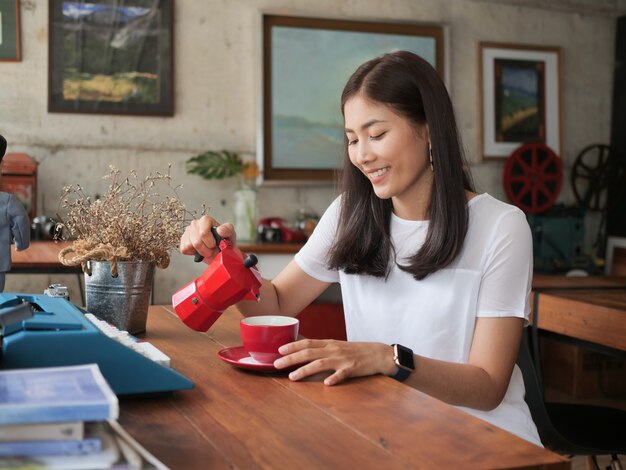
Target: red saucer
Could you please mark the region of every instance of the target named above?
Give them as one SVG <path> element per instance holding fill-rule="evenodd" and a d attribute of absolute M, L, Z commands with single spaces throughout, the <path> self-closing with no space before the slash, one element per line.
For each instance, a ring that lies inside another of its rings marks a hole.
<path fill-rule="evenodd" d="M 272 363 L 260 363 L 248 355 L 242 346 L 231 347 L 220 350 L 217 354 L 220 359 L 238 368 L 260 371 L 271 372 L 277 372 L 281 370 L 276 369 Z"/>

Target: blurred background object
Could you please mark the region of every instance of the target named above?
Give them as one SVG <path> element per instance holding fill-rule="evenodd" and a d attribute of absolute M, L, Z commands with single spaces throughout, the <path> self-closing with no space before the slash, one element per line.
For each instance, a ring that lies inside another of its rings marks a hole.
<path fill-rule="evenodd" d="M 57 221 L 49 216 L 41 215 L 32 219 L 31 224 L 31 240 L 51 240 L 55 239 L 55 235 L 57 228 Z M 60 226 L 57 238 L 60 239 L 62 235 L 62 230 Z"/>
<path fill-rule="evenodd" d="M 257 241 L 263 243 L 276 243 L 280 242 L 285 243 L 294 243 L 303 242 L 307 239 L 304 231 L 297 228 L 291 227 L 289 223 L 284 219 L 277 217 L 270 217 L 259 220 L 257 231 Z"/>
<path fill-rule="evenodd" d="M 0 172 L 0 191 L 13 194 L 25 208 L 31 220 L 35 218 L 37 211 L 37 162 L 27 154 L 23 153 L 7 153 L 2 160 L 2 166 Z"/>

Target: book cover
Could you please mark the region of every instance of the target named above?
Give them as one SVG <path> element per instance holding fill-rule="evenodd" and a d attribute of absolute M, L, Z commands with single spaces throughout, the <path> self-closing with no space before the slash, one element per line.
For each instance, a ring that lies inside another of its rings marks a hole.
<path fill-rule="evenodd" d="M 5 457 L 0 457 L 0 468 L 20 468 L 25 469 L 42 468 L 60 470 L 110 469 L 157 470 L 168 470 L 167 466 L 160 461 L 143 447 L 126 432 L 118 422 L 114 421 L 91 423 L 85 429 L 86 436 L 93 435 L 101 438 L 101 450 L 90 454 Z"/>
<path fill-rule="evenodd" d="M 121 454 L 113 436 L 109 430 L 105 427 L 106 422 L 100 423 L 91 423 L 90 430 L 85 431 L 87 436 L 95 437 L 101 440 L 101 446 L 99 451 L 85 454 L 63 455 L 20 456 L 4 457 L 0 457 L 0 468 L 18 468 L 28 470 L 36 469 L 63 470 L 108 469 L 113 468 L 120 469 L 130 467 L 118 464 L 123 463 Z"/>
<path fill-rule="evenodd" d="M 48 456 L 67 455 L 90 454 L 101 451 L 101 439 L 94 437 L 89 437 L 80 440 L 52 441 L 22 441 L 0 442 L 0 457 L 23 456 Z"/>
<path fill-rule="evenodd" d="M 118 399 L 102 375 L 96 363 L 75 366 L 5 370 L 0 371 L 0 425 L 76 421 L 97 421 L 115 419 L 119 416 L 119 406 Z"/>
<path fill-rule="evenodd" d="M 31 440 L 48 440 L 52 441 L 57 440 L 78 440 L 84 438 L 84 422 L 80 421 L 72 422 L 44 423 L 26 424 L 0 425 L 0 442 L 10 441 Z"/>

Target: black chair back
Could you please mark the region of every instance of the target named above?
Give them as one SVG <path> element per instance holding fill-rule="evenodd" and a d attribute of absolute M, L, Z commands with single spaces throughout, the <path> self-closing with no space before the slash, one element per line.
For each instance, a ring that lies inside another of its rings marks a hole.
<path fill-rule="evenodd" d="M 550 418 L 550 414 L 545 402 L 540 380 L 536 373 L 531 352 L 531 337 L 529 333 L 530 328 L 525 328 L 517 360 L 517 364 L 521 370 L 524 378 L 524 386 L 526 390 L 525 401 L 529 408 L 543 445 L 557 452 L 567 455 L 600 455 L 613 453 L 608 449 L 599 449 L 572 442 L 564 437 L 555 426 Z M 572 414 L 576 412 L 576 404 L 566 405 L 570 406 Z"/>

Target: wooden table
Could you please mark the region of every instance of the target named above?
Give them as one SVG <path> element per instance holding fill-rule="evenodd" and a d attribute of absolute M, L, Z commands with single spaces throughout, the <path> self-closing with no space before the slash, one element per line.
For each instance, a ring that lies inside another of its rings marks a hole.
<path fill-rule="evenodd" d="M 16 251 L 13 247 L 11 253 L 12 267 L 11 272 L 46 273 L 61 273 L 80 271 L 80 266 L 76 267 L 72 267 L 61 264 L 58 258 L 59 252 L 64 248 L 72 244 L 71 242 L 39 241 L 31 241 L 29 248 L 22 251 Z"/>
<path fill-rule="evenodd" d="M 11 258 L 12 264 L 10 273 L 15 274 L 76 274 L 78 279 L 78 284 L 83 305 L 85 304 L 85 299 L 83 287 L 83 273 L 80 266 L 66 266 L 61 263 L 58 258 L 59 252 L 64 248 L 70 245 L 73 242 L 55 241 L 31 241 L 29 248 L 22 251 L 16 251 L 12 246 L 11 253 Z"/>
<path fill-rule="evenodd" d="M 626 354 L 626 288 L 622 290 L 588 290 L 584 289 L 544 292 L 534 294 L 538 297 L 536 309 L 538 321 L 537 327 L 542 330 L 573 338 L 616 350 Z"/>
<path fill-rule="evenodd" d="M 291 382 L 284 373 L 256 373 L 238 369 L 221 361 L 216 354 L 221 348 L 240 345 L 238 322 L 241 317 L 236 310 L 228 310 L 206 334 L 195 332 L 185 327 L 169 307 L 151 306 L 145 338 L 171 357 L 173 367 L 195 382 L 195 389 L 155 398 L 121 399 L 120 422 L 141 444 L 172 469 L 271 468 L 334 468 L 511 468 L 568 469 L 571 464 L 563 457 L 534 445 L 387 377 L 379 376 L 355 379 L 334 387 L 324 386 L 320 375 L 301 382 Z"/>
<path fill-rule="evenodd" d="M 533 280 L 532 319 L 533 325 L 540 330 L 568 338 L 585 346 L 615 355 L 626 356 L 626 277 L 615 276 L 568 277 L 564 276 L 535 276 Z"/>
<path fill-rule="evenodd" d="M 580 289 L 602 289 L 606 290 L 619 289 L 626 290 L 626 276 L 565 276 L 555 275 L 535 274 L 533 277 L 532 287 L 533 291 L 546 291 Z"/>

